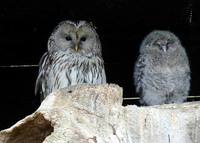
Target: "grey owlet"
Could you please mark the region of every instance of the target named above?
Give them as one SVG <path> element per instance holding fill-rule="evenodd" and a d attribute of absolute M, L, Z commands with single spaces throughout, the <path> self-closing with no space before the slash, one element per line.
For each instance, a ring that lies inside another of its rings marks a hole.
<path fill-rule="evenodd" d="M 92 84 L 101 84 L 106 83 L 106 77 L 104 67 L 104 62 L 102 58 L 101 45 L 99 37 L 93 25 L 84 21 L 80 21 L 77 23 L 70 21 L 64 21 L 59 23 L 52 33 L 48 41 L 48 50 L 43 56 L 40 61 L 39 68 L 39 74 L 36 83 L 35 89 L 35 93 L 41 95 L 41 101 L 49 94 L 54 90 L 66 87 L 73 85 L 85 83 Z"/>
<path fill-rule="evenodd" d="M 134 78 L 134 82 L 136 87 L 136 91 L 140 96 L 140 100 L 141 104 L 146 105 L 154 105 L 174 103 L 180 103 L 184 102 L 187 98 L 189 92 L 190 86 L 190 68 L 188 58 L 186 52 L 179 39 L 172 33 L 168 31 L 154 31 L 147 35 L 143 41 L 140 48 L 139 55 L 135 65 Z"/>

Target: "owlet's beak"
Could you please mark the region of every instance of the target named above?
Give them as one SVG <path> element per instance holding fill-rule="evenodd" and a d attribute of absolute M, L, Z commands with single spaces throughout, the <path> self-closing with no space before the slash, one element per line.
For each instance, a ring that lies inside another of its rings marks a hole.
<path fill-rule="evenodd" d="M 166 52 L 168 49 L 168 47 L 164 45 L 164 46 L 161 47 L 164 52 Z"/>
<path fill-rule="evenodd" d="M 166 46 L 162 46 L 162 49 L 165 53 L 167 51 Z"/>

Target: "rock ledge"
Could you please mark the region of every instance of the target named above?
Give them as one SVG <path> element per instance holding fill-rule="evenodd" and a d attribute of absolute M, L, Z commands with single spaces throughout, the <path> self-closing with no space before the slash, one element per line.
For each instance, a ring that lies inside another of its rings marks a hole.
<path fill-rule="evenodd" d="M 38 110 L 15 124 L 11 127 L 0 132 L 0 143 L 200 143 L 200 102 L 195 102 L 180 104 L 172 104 L 159 106 L 143 107 L 139 107 L 132 105 L 124 107 L 122 105 L 122 88 L 113 84 L 106 84 L 104 85 L 89 85 L 75 86 L 59 90 L 49 95 L 42 103 Z"/>

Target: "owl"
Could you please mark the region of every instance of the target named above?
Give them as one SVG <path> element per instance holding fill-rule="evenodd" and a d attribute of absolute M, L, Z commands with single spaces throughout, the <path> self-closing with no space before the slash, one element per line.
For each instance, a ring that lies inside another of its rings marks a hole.
<path fill-rule="evenodd" d="M 102 84 L 106 83 L 106 76 L 104 66 L 104 62 L 102 58 L 101 45 L 100 40 L 95 28 L 92 24 L 85 21 L 80 21 L 76 23 L 71 21 L 64 21 L 60 23 L 53 31 L 48 41 L 48 49 L 46 53 L 42 57 L 39 64 L 39 74 L 36 81 L 35 90 L 35 94 L 40 93 L 41 101 L 48 95 L 55 90 L 73 85 L 86 83 L 91 84 Z"/>
<path fill-rule="evenodd" d="M 181 103 L 186 100 L 189 93 L 190 85 L 190 68 L 188 58 L 186 52 L 179 39 L 172 33 L 168 31 L 155 30 L 148 35 L 146 37 L 143 41 L 140 47 L 139 56 L 135 64 L 134 73 L 134 83 L 136 87 L 136 91 L 140 96 L 140 103 L 143 105 L 156 105 L 174 103 Z"/>

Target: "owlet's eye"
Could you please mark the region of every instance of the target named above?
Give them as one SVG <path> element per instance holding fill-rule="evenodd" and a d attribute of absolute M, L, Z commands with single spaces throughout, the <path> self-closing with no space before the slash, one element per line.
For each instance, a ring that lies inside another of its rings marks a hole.
<path fill-rule="evenodd" d="M 153 43 L 154 46 L 156 46 L 160 47 L 160 43 L 156 41 L 156 42 Z"/>
<path fill-rule="evenodd" d="M 168 48 L 169 47 L 174 45 L 174 41 L 168 41 L 167 44 Z"/>
<path fill-rule="evenodd" d="M 81 37 L 80 40 L 81 41 L 83 42 L 86 41 L 86 37 Z"/>
<path fill-rule="evenodd" d="M 72 40 L 71 36 L 66 36 L 65 38 L 67 41 L 71 41 Z"/>

